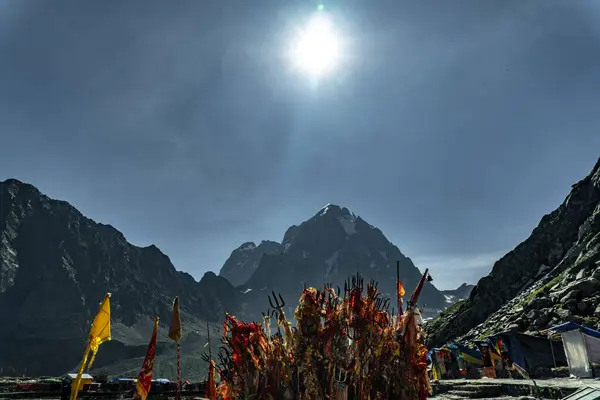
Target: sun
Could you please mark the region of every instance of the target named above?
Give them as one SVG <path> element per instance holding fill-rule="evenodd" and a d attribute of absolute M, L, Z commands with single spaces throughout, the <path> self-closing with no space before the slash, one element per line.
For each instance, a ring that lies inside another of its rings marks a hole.
<path fill-rule="evenodd" d="M 322 76 L 331 70 L 335 65 L 338 60 L 340 44 L 339 37 L 334 28 L 331 20 L 325 14 L 319 13 L 312 17 L 304 30 L 300 32 L 297 40 L 293 48 L 292 55 L 295 67 L 312 76 Z"/>

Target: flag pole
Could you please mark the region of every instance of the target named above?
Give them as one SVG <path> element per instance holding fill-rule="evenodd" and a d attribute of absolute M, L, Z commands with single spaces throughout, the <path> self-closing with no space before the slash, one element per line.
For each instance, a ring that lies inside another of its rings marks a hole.
<path fill-rule="evenodd" d="M 207 326 L 208 343 L 209 349 L 208 348 L 209 353 L 209 359 L 212 360 L 211 343 L 210 334 L 209 323 L 208 321 L 206 322 Z"/>
<path fill-rule="evenodd" d="M 180 400 L 181 380 L 181 356 L 180 343 L 182 336 L 182 332 L 180 316 L 179 303 L 179 298 L 175 297 L 173 304 L 173 310 L 169 332 L 169 336 L 172 340 L 176 342 L 177 346 L 177 379 L 176 400 Z"/>
<path fill-rule="evenodd" d="M 399 273 L 400 267 L 400 262 L 398 259 L 396 267 L 396 273 L 397 281 L 396 279 L 397 295 L 397 303 L 398 315 L 399 319 L 402 316 L 403 312 L 403 303 L 402 305 L 403 300 L 402 295 L 401 297 L 399 292 L 398 292 L 400 288 L 399 287 L 398 282 L 400 282 L 400 277 Z"/>
<path fill-rule="evenodd" d="M 77 376 L 75 380 L 71 382 L 71 391 L 70 400 L 76 400 L 79 389 L 80 384 L 82 375 L 90 352 L 90 344 L 88 341 L 84 354 Z"/>
<path fill-rule="evenodd" d="M 180 344 L 178 340 L 177 345 L 177 385 L 176 400 L 180 400 L 181 380 L 181 363 Z"/>

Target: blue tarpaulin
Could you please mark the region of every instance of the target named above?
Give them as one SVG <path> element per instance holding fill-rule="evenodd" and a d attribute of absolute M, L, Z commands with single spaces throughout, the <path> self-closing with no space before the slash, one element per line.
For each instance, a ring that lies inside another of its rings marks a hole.
<path fill-rule="evenodd" d="M 490 336 L 490 340 L 495 346 L 499 339 L 504 343 L 508 357 L 514 362 L 528 371 L 532 369 L 543 367 L 554 367 L 556 362 L 556 366 L 567 365 L 567 362 L 562 341 L 558 341 L 524 334 L 516 332 L 504 332 L 499 334 Z"/>

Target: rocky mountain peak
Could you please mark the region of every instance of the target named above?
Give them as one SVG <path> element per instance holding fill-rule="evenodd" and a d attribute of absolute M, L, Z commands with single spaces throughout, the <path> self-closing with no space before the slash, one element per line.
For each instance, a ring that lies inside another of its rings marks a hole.
<path fill-rule="evenodd" d="M 293 225 L 286 231 L 282 244 L 274 245 L 270 252 L 262 250 L 240 255 L 235 251 L 222 268 L 220 275 L 232 279 L 237 279 L 239 272 L 234 275 L 231 271 L 253 270 L 251 274 L 240 290 L 245 294 L 245 298 L 249 303 L 253 303 L 253 296 L 257 296 L 256 307 L 264 306 L 264 293 L 273 290 L 280 292 L 293 302 L 298 298 L 304 285 L 319 287 L 327 282 L 343 287 L 343 283 L 348 277 L 360 271 L 366 279 L 373 279 L 380 282 L 380 289 L 392 297 L 395 292 L 396 262 L 400 261 L 402 278 L 407 290 L 412 290 L 422 274 L 407 257 L 383 235 L 383 233 L 346 208 L 336 205 L 328 204 L 307 220 L 298 225 Z M 433 285 L 427 283 L 423 292 L 423 299 L 430 309 L 442 309 L 445 305 L 445 298 Z"/>

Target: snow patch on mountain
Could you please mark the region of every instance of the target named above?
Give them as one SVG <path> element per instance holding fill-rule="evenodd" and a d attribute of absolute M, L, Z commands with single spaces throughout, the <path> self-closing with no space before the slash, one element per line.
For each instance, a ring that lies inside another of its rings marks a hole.
<path fill-rule="evenodd" d="M 356 219 L 355 215 L 352 214 L 341 217 L 338 217 L 338 219 L 343 228 L 347 235 L 352 235 L 356 233 Z"/>
<path fill-rule="evenodd" d="M 329 277 L 331 273 L 334 268 L 337 268 L 338 264 L 338 260 L 339 250 L 337 250 L 326 260 L 327 268 L 325 274 L 326 277 Z"/>

